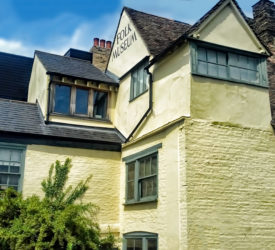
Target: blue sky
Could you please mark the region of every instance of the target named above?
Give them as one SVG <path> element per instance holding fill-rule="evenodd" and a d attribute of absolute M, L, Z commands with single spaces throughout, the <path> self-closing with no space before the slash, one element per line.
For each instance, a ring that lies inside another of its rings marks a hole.
<path fill-rule="evenodd" d="M 99 1 L 91 0 L 1 0 L 0 17 L 0 51 L 29 56 L 32 56 L 35 49 L 61 54 L 67 51 L 70 47 L 87 50 L 92 46 L 93 37 L 97 37 L 112 41 L 119 18 L 122 7 L 126 6 L 150 13 L 190 23 L 191 24 L 198 20 L 201 16 L 218 2 L 218 0 L 97 0 Z M 239 5 L 248 16 L 252 16 L 252 11 L 251 6 L 259 0 L 238 0 Z"/>

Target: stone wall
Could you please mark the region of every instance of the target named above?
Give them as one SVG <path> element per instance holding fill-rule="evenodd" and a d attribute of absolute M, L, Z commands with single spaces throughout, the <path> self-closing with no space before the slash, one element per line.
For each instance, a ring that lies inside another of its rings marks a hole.
<path fill-rule="evenodd" d="M 253 23 L 253 27 L 258 35 L 268 47 L 272 55 L 268 58 L 267 64 L 267 68 L 269 80 L 270 88 L 270 98 L 271 104 L 272 120 L 272 124 L 275 128 L 275 6 L 274 2 L 267 0 L 262 0 L 258 2 L 253 6 L 253 14 L 254 18 Z"/>

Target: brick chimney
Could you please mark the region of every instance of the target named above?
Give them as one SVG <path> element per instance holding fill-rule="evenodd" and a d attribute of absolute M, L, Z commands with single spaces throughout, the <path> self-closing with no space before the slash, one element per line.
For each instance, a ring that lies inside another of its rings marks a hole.
<path fill-rule="evenodd" d="M 253 25 L 256 32 L 261 38 L 266 45 L 268 47 L 272 54 L 267 61 L 267 67 L 269 83 L 269 88 L 271 107 L 272 119 L 271 123 L 275 131 L 275 5 L 273 1 L 267 0 L 261 0 L 252 6 L 253 10 L 254 23 Z"/>
<path fill-rule="evenodd" d="M 110 55 L 112 42 L 111 41 L 107 41 L 107 42 L 103 39 L 99 40 L 99 38 L 94 38 L 94 42 L 93 46 L 90 50 L 90 51 L 92 54 L 92 61 L 93 65 L 100 69 L 100 70 L 105 71 L 106 69 L 108 60 Z"/>

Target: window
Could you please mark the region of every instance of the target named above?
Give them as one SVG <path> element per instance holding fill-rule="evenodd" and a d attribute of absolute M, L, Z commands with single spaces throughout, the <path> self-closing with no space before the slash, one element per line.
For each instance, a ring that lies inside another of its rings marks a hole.
<path fill-rule="evenodd" d="M 158 145 L 128 157 L 123 158 L 124 161 L 126 161 L 126 204 L 131 204 L 141 202 L 154 201 L 157 199 L 158 189 L 157 191 L 158 181 L 158 148 L 162 147 L 159 143 Z"/>
<path fill-rule="evenodd" d="M 72 86 L 63 85 L 55 84 L 53 90 L 52 111 L 59 114 L 72 115 L 86 117 L 90 117 L 102 119 L 107 119 L 108 92 L 94 90 L 92 89 L 83 88 Z"/>
<path fill-rule="evenodd" d="M 148 64 L 148 59 L 144 60 L 146 61 L 142 60 L 132 71 L 131 76 L 131 81 L 130 100 L 131 100 L 137 97 L 146 91 L 148 87 L 148 75 L 145 69 L 144 69 Z"/>
<path fill-rule="evenodd" d="M 228 49 L 221 47 L 210 45 L 205 45 L 196 44 L 192 43 L 192 72 L 196 74 L 227 80 L 255 85 L 264 87 L 268 87 L 266 68 L 265 62 L 265 58 L 256 54 L 246 52 L 242 52 L 232 49 Z"/>
<path fill-rule="evenodd" d="M 22 189 L 22 179 L 24 164 L 25 147 L 23 146 L 13 146 L 2 144 L 0 144 L 0 189 L 2 190 L 11 187 L 19 191 Z"/>
<path fill-rule="evenodd" d="M 158 248 L 158 235 L 156 234 L 144 232 L 132 232 L 134 233 L 130 233 L 124 234 L 123 246 L 123 250 L 157 250 Z"/>

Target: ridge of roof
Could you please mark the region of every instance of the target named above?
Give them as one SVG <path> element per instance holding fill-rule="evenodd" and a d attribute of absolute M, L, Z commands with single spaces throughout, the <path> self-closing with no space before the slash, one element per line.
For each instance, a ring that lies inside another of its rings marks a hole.
<path fill-rule="evenodd" d="M 154 56 L 159 54 L 161 51 L 167 47 L 177 39 L 191 27 L 191 25 L 186 23 L 171 19 L 150 14 L 136 10 L 126 7 L 121 10 L 126 12 L 141 36 L 147 47 L 150 54 Z"/>
<path fill-rule="evenodd" d="M 188 25 L 191 25 L 185 22 L 181 21 L 166 17 L 160 16 L 146 12 L 134 9 L 127 6 L 124 6 L 123 9 L 137 12 L 147 15 L 152 16 L 154 17 L 163 19 L 172 21 Z"/>
<path fill-rule="evenodd" d="M 253 22 L 253 18 L 250 18 L 245 15 L 245 13 L 244 13 L 236 0 L 220 0 L 193 25 L 191 27 L 187 32 L 186 35 L 189 35 L 198 29 L 201 24 L 206 20 L 222 5 L 227 1 L 229 2 L 231 1 L 233 2 L 243 18 L 247 24 L 253 32 L 256 37 L 269 53 L 271 54 L 271 53 L 268 47 L 262 39 L 257 33 L 254 28 L 252 22 Z"/>
<path fill-rule="evenodd" d="M 183 40 L 188 38 L 192 32 L 196 31 L 199 26 L 213 13 L 225 2 L 229 0 L 221 0 L 216 4 L 204 15 L 193 25 L 190 28 L 171 44 L 165 48 L 158 54 L 154 56 L 149 65 L 150 66 L 153 64 L 160 58 L 165 54 L 172 49 Z M 247 24 L 251 29 L 257 38 L 269 53 L 271 54 L 270 50 L 263 40 L 258 35 L 253 26 L 254 19 L 246 16 L 238 4 L 236 0 L 231 0 L 235 5 L 239 11 L 242 16 L 245 20 Z"/>
<path fill-rule="evenodd" d="M 23 58 L 33 60 L 33 58 L 31 57 L 21 55 L 9 53 L 7 52 L 0 51 L 0 54 L 3 54 L 11 56 Z"/>

